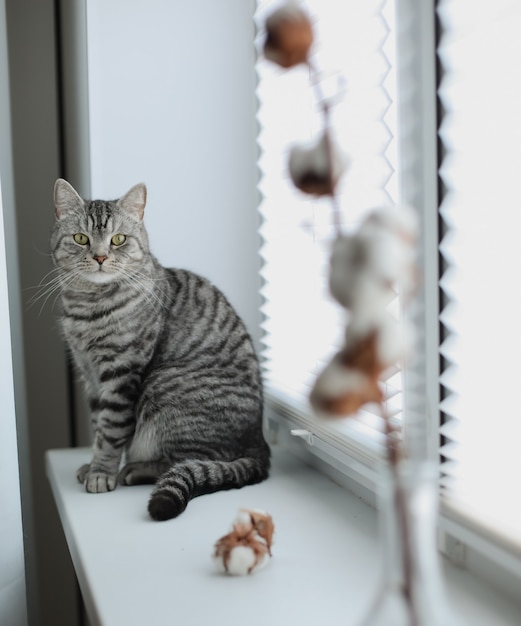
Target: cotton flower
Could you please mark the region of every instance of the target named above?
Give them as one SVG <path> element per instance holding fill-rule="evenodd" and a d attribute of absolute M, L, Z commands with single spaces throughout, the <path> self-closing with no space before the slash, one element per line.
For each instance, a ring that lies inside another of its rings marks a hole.
<path fill-rule="evenodd" d="M 317 377 L 310 395 L 310 402 L 316 412 L 333 416 L 352 416 L 366 403 L 381 403 L 384 399 L 380 383 L 381 375 L 410 350 L 411 340 L 408 330 L 386 313 L 375 323 L 367 324 L 365 320 L 347 326 L 344 345 Z"/>
<path fill-rule="evenodd" d="M 365 404 L 371 402 L 382 402 L 383 396 L 377 381 L 378 376 L 372 375 L 359 369 L 345 365 L 343 352 L 338 352 L 323 370 L 316 379 L 310 395 L 310 402 L 314 410 L 319 414 L 325 414 L 329 416 L 343 417 L 355 414 Z M 377 375 L 379 368 L 375 368 Z"/>
<path fill-rule="evenodd" d="M 413 209 L 406 205 L 394 205 L 373 210 L 362 224 L 359 230 L 359 236 L 372 250 L 371 260 L 373 273 L 389 284 L 398 284 L 403 289 L 411 290 L 414 286 L 415 276 L 415 259 L 418 225 L 417 215 Z"/>
<path fill-rule="evenodd" d="M 289 156 L 289 171 L 291 179 L 297 188 L 306 193 L 314 195 L 332 195 L 335 187 L 346 166 L 346 158 L 341 153 L 337 146 L 331 140 L 325 132 L 317 141 L 307 145 L 296 145 L 291 148 Z"/>
<path fill-rule="evenodd" d="M 288 3 L 275 11 L 266 19 L 266 29 L 267 35 L 264 46 L 264 53 L 266 58 L 284 68 L 289 68 L 299 64 L 307 62 L 309 51 L 313 42 L 313 32 L 311 23 L 305 12 L 293 3 Z"/>
<path fill-rule="evenodd" d="M 252 510 L 242 509 L 234 521 L 232 531 L 218 540 L 214 547 L 213 559 L 220 572 L 232 575 L 243 575 L 250 574 L 264 567 L 269 561 L 274 530 L 274 526 L 271 516 L 260 510 Z"/>
<path fill-rule="evenodd" d="M 417 234 L 417 221 L 415 213 L 408 206 L 395 206 L 376 209 L 366 218 L 355 234 L 338 237 L 333 245 L 330 262 L 329 286 L 331 294 L 344 307 L 361 315 L 372 317 L 386 306 L 399 289 L 404 296 L 413 290 L 415 281 L 415 246 Z"/>
<path fill-rule="evenodd" d="M 374 251 L 357 235 L 352 236 L 344 235 L 337 238 L 333 243 L 330 260 L 329 281 L 329 289 L 334 298 L 345 308 L 349 310 L 370 311 L 382 308 L 389 300 L 387 283 L 382 283 L 372 270 L 371 256 Z"/>
<path fill-rule="evenodd" d="M 349 321 L 345 331 L 344 344 L 341 349 L 317 377 L 310 396 L 310 401 L 316 412 L 333 416 L 346 416 L 355 414 L 364 404 L 372 402 L 381 403 L 384 399 L 379 380 L 383 373 L 395 363 L 409 354 L 413 344 L 411 327 L 404 321 L 400 323 L 387 312 L 387 305 L 398 289 L 406 293 L 412 291 L 414 284 L 414 244 L 416 240 L 417 225 L 414 212 L 409 207 L 393 207 L 374 210 L 364 221 L 354 235 L 338 237 L 333 245 L 330 263 L 329 287 L 332 294 L 340 304 L 349 311 Z"/>

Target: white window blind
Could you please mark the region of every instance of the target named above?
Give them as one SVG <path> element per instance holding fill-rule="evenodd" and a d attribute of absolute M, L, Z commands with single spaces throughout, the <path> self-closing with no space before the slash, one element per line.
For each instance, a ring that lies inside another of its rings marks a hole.
<path fill-rule="evenodd" d="M 444 155 L 439 174 L 444 186 L 441 210 L 446 232 L 441 245 L 445 268 L 441 284 L 446 298 L 442 318 L 445 338 L 441 350 L 445 363 L 442 381 L 445 396 L 442 403 L 445 421 L 441 429 L 445 442 L 443 448 L 443 495 L 446 506 L 461 517 L 469 518 L 483 530 L 521 547 L 521 506 L 519 500 L 519 478 L 521 474 L 521 406 L 519 402 L 521 338 L 521 290 L 519 276 L 521 267 L 519 178 L 521 170 L 521 76 L 519 65 L 521 57 L 521 4 L 516 0 L 481 0 L 471 3 L 442 0 L 438 9 L 441 31 L 439 49 L 442 77 L 439 92 L 442 109 L 440 134 Z"/>
<path fill-rule="evenodd" d="M 264 59 L 259 52 L 258 74 L 260 167 L 261 213 L 262 217 L 264 298 L 264 361 L 267 399 L 295 415 L 314 431 L 328 429 L 328 435 L 342 444 L 355 440 L 357 449 L 379 446 L 380 417 L 368 411 L 362 411 L 358 419 L 337 422 L 334 428 L 316 421 L 305 423 L 309 411 L 307 398 L 314 378 L 338 347 L 345 324 L 342 310 L 330 298 L 327 288 L 327 269 L 333 232 L 329 200 L 314 200 L 294 189 L 287 173 L 287 152 L 292 143 L 312 140 L 321 128 L 321 118 L 309 81 L 308 68 L 303 65 L 285 72 Z M 344 230 L 348 232 L 357 225 L 368 209 L 398 202 L 398 175 L 394 1 L 351 2 L 339 4 L 334 0 L 309 0 L 303 6 L 311 14 L 316 35 L 313 64 L 324 72 L 323 89 L 328 94 L 343 93 L 332 110 L 332 123 L 336 140 L 348 157 L 350 164 L 340 184 L 339 195 Z M 401 413 L 401 375 L 398 370 L 387 381 L 390 409 L 399 421 Z M 262 27 L 266 16 L 280 4 L 269 0 L 259 0 L 256 18 L 259 28 L 259 50 L 262 44 Z"/>

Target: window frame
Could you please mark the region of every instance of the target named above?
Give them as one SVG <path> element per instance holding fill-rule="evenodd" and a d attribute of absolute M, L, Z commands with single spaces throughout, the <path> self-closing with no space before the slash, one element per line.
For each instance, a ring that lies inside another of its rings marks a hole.
<path fill-rule="evenodd" d="M 417 207 L 422 227 L 422 247 L 431 261 L 423 264 L 423 274 L 420 278 L 420 293 L 411 315 L 421 320 L 421 326 L 432 330 L 421 335 L 418 342 L 418 359 L 408 365 L 404 373 L 405 378 L 414 378 L 427 402 L 419 407 L 416 398 L 414 406 L 405 396 L 405 412 L 409 414 L 419 413 L 429 416 L 428 430 L 431 435 L 428 456 L 435 459 L 438 453 L 439 407 L 440 400 L 438 351 L 440 338 L 438 317 L 440 308 L 439 302 L 437 250 L 439 242 L 438 232 L 437 123 L 436 96 L 437 80 L 435 26 L 435 4 L 433 0 L 419 7 L 414 0 L 395 0 L 398 50 L 397 58 L 408 57 L 411 61 L 405 66 L 398 65 L 398 84 L 407 83 L 409 98 L 398 103 L 398 122 L 405 131 L 398 139 L 400 201 Z M 346 439 L 311 416 L 310 408 L 285 402 L 283 393 L 268 386 L 266 390 L 267 430 L 275 440 L 274 432 L 280 435 L 281 424 L 287 431 L 305 431 L 304 441 L 316 451 L 318 446 L 336 451 L 330 456 L 345 458 L 346 468 L 339 467 L 346 475 L 352 475 L 351 465 L 362 465 L 364 469 L 360 473 L 364 478 L 362 482 L 374 490 L 376 484 L 375 471 L 384 446 L 376 441 L 357 441 L 356 434 Z M 407 49 L 419 49 L 421 54 L 407 55 Z M 409 16 L 402 28 L 400 19 L 403 15 Z M 403 426 L 406 437 L 409 426 L 406 420 Z M 421 81 L 414 80 L 419 74 Z"/>
<path fill-rule="evenodd" d="M 437 92 L 441 77 L 437 54 L 440 28 L 436 14 L 437 0 L 418 3 L 414 0 L 396 0 L 398 79 L 398 90 L 408 93 L 406 99 L 400 98 L 398 108 L 400 132 L 399 145 L 399 182 L 401 201 L 419 209 L 421 225 L 420 264 L 422 271 L 418 296 L 410 314 L 421 331 L 418 336 L 416 357 L 405 370 L 404 435 L 414 437 L 418 416 L 424 421 L 427 434 L 426 457 L 438 462 L 442 440 L 440 436 L 442 388 L 440 381 L 443 366 L 440 350 L 442 339 L 442 296 L 439 284 L 443 268 L 439 247 L 443 232 L 443 224 L 439 214 L 441 187 L 439 172 L 441 152 L 438 136 L 441 114 Z M 362 444 L 339 445 L 332 434 L 321 428 L 308 412 L 289 406 L 278 394 L 268 387 L 266 395 L 266 423 L 270 441 L 282 443 L 323 471 L 327 473 L 373 502 L 376 483 L 377 449 L 369 449 Z M 491 532 L 487 532 L 462 512 L 450 507 L 440 499 L 439 532 L 439 547 L 443 554 L 453 561 L 466 567 L 517 599 L 516 587 L 521 579 L 521 551 Z"/>
<path fill-rule="evenodd" d="M 276 389 L 268 383 L 265 387 L 265 397 L 268 417 L 267 428 L 274 440 L 284 429 L 289 433 L 298 432 L 297 437 L 302 437 L 302 441 L 313 447 L 314 452 L 328 449 L 331 453 L 331 460 L 334 465 L 340 456 L 344 460 L 340 465 L 341 471 L 348 475 L 353 472 L 352 468 L 357 467 L 356 474 L 363 484 L 368 484 L 373 492 L 376 487 L 376 470 L 379 460 L 384 452 L 384 436 L 373 427 L 379 419 L 369 406 L 365 412 L 369 420 L 362 426 L 358 420 L 348 420 L 331 428 L 330 422 L 315 419 L 311 414 L 309 406 L 303 401 L 294 399 L 282 389 Z M 256 14 L 257 26 L 262 30 L 262 19 L 270 9 L 258 2 Z M 380 202 L 384 203 L 391 202 L 395 199 L 386 188 L 382 188 Z M 264 63 L 261 50 L 262 41 L 259 37 L 257 41 L 258 60 L 259 64 Z M 373 12 L 386 14 L 387 8 L 377 7 Z M 362 430 L 371 430 L 371 437 L 364 437 L 360 434 Z M 378 158 L 385 160 L 387 147 L 378 154 Z M 386 38 L 384 37 L 378 52 L 384 52 Z M 383 91 L 388 87 L 383 87 L 385 77 L 377 87 Z M 328 70 L 337 68 L 320 67 L 327 74 Z M 259 117 L 259 126 L 262 130 L 262 113 Z M 318 209 L 326 216 L 325 206 Z M 263 142 L 258 142 L 261 155 Z M 397 176 L 391 166 L 392 178 Z M 310 98 L 315 106 L 314 99 L 310 91 Z M 259 72 L 259 80 L 262 80 L 262 72 Z M 316 132 L 317 128 L 313 126 L 310 130 Z M 378 123 L 382 123 L 383 118 L 379 118 Z M 262 172 L 262 162 L 258 167 Z M 353 220 L 349 215 L 348 220 Z"/>
<path fill-rule="evenodd" d="M 521 543 L 514 540 L 489 524 L 486 519 L 481 520 L 467 509 L 464 504 L 445 498 L 440 489 L 440 547 L 448 557 L 474 571 L 498 588 L 504 590 L 519 603 L 519 585 L 521 581 Z M 443 323 L 442 318 L 444 309 L 448 303 L 448 297 L 440 286 L 438 303 L 439 311 L 438 328 L 439 344 L 437 365 L 439 370 L 437 381 L 439 392 L 438 416 L 440 430 L 448 419 L 444 411 L 443 400 L 450 394 L 443 383 L 443 375 L 449 364 L 443 354 L 442 344 L 450 337 L 450 330 Z M 435 56 L 437 65 L 437 90 L 440 86 L 444 76 L 442 63 L 437 52 L 443 32 L 441 23 L 437 13 L 439 2 L 434 1 L 436 42 Z M 437 217 L 439 226 L 438 245 L 442 246 L 443 240 L 450 228 L 445 222 L 439 211 Z M 438 281 L 442 281 L 444 275 L 448 267 L 447 260 L 438 249 Z M 445 191 L 444 184 L 438 172 L 438 209 L 442 206 Z M 438 130 L 441 126 L 444 118 L 443 105 L 437 93 L 436 99 L 438 114 Z M 442 165 L 444 147 L 442 139 L 438 137 L 438 171 Z M 439 432 L 439 441 L 440 469 L 443 465 L 442 450 L 445 442 L 443 432 Z"/>

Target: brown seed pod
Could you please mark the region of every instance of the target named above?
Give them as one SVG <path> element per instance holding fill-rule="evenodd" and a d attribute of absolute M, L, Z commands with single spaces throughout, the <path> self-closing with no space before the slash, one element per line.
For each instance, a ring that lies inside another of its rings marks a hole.
<path fill-rule="evenodd" d="M 332 141 L 328 134 L 324 132 L 314 143 L 302 146 L 296 145 L 290 149 L 288 166 L 290 176 L 294 184 L 299 190 L 312 195 L 320 196 L 333 194 L 337 183 L 346 168 L 346 161 L 344 156 Z"/>
<path fill-rule="evenodd" d="M 316 380 L 310 396 L 310 401 L 315 410 L 333 417 L 343 417 L 356 414 L 365 404 L 373 402 L 379 403 L 383 402 L 383 395 L 378 380 L 386 366 L 381 362 L 378 352 L 378 331 L 373 331 L 337 353 Z"/>
<path fill-rule="evenodd" d="M 309 17 L 298 7 L 289 3 L 275 11 L 266 19 L 266 38 L 264 46 L 264 54 L 267 59 L 285 68 L 289 68 L 299 64 L 307 62 L 309 51 L 313 42 L 313 30 Z"/>
<path fill-rule="evenodd" d="M 385 368 L 381 361 L 378 351 L 378 330 L 376 329 L 359 339 L 355 344 L 345 348 L 339 353 L 342 364 L 346 367 L 356 369 L 366 374 L 369 378 L 373 378 L 377 380 Z"/>
<path fill-rule="evenodd" d="M 243 509 L 242 512 L 246 513 L 250 516 L 252 525 L 253 527 L 258 533 L 267 543 L 268 551 L 271 557 L 271 549 L 274 531 L 274 524 L 271 516 L 263 511 L 255 510 Z"/>

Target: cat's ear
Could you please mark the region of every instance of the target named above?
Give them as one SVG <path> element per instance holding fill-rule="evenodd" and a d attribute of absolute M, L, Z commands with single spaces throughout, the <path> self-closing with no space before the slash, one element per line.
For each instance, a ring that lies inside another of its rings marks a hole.
<path fill-rule="evenodd" d="M 123 210 L 139 220 L 143 220 L 144 211 L 146 203 L 147 191 L 145 184 L 139 183 L 131 188 L 123 197 L 119 199 L 118 204 Z"/>
<path fill-rule="evenodd" d="M 54 201 L 56 218 L 61 219 L 70 211 L 83 207 L 84 201 L 70 184 L 63 179 L 60 178 L 56 180 L 54 187 Z"/>

